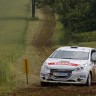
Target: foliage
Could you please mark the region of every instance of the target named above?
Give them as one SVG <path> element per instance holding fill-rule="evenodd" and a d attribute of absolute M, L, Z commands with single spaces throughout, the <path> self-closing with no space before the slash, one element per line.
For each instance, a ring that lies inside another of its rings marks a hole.
<path fill-rule="evenodd" d="M 91 31 L 96 30 L 96 21 L 95 23 L 96 19 L 96 10 L 95 12 L 96 7 L 95 9 L 96 1 L 94 0 L 56 0 L 56 6 L 58 7 L 55 7 L 57 11 L 57 12 L 60 16 L 60 20 L 64 26 L 68 29 L 70 29 L 71 32 L 77 32 L 75 33 L 80 32 Z"/>
<path fill-rule="evenodd" d="M 96 0 L 41 0 L 42 4 L 45 4 L 51 6 L 53 5 L 52 9 L 53 7 L 55 11 L 59 16 L 60 21 L 63 25 L 64 27 L 65 32 L 64 30 L 65 34 L 64 32 L 65 36 L 64 34 L 65 42 L 67 43 L 73 40 L 74 35 L 76 39 L 76 36 L 79 34 L 77 33 L 87 32 L 91 32 L 95 30 L 96 30 L 96 10 L 95 12 L 96 8 Z M 75 39 L 73 41 L 74 42 Z"/>
<path fill-rule="evenodd" d="M 55 5 L 55 0 L 37 0 L 35 1 L 39 4 L 41 4 L 41 6 L 45 6 L 48 5 L 53 8 L 55 6 L 54 3 Z"/>
<path fill-rule="evenodd" d="M 77 42 L 89 42 L 96 41 L 96 31 L 92 31 L 94 32 L 86 32 L 78 34 L 78 37 L 76 37 L 80 39 L 78 39 L 79 41 Z"/>

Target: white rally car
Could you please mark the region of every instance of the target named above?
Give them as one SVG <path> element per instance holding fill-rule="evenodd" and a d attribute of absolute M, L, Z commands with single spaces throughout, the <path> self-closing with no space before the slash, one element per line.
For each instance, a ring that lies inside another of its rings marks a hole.
<path fill-rule="evenodd" d="M 42 66 L 40 74 L 41 84 L 42 85 L 44 86 L 45 85 L 48 83 L 61 83 L 78 84 L 85 84 L 89 86 L 90 86 L 92 82 L 96 81 L 96 64 L 95 66 L 96 62 L 96 50 L 95 48 L 83 47 L 65 46 L 67 47 L 63 47 L 59 48 L 52 53 L 47 59 Z"/>

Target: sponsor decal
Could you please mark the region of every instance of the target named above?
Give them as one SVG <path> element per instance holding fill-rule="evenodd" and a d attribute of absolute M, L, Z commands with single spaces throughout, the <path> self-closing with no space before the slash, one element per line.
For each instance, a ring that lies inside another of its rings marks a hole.
<path fill-rule="evenodd" d="M 63 61 L 65 62 L 51 62 L 47 64 L 50 65 L 62 65 L 75 66 L 79 66 L 79 64 L 78 64 L 67 62 Z"/>

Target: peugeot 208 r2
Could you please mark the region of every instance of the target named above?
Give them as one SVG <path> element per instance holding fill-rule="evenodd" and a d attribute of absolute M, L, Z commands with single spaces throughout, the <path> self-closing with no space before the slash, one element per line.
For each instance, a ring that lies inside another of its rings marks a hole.
<path fill-rule="evenodd" d="M 41 81 L 41 85 L 43 85 L 43 86 L 47 83 L 62 83 L 79 84 L 85 84 L 89 86 L 91 85 L 91 82 L 96 80 L 96 64 L 95 66 L 96 62 L 96 50 L 95 48 L 83 47 L 77 47 L 69 46 L 67 47 L 68 46 L 59 48 L 52 53 L 47 59 L 44 63 L 41 68 L 40 77 Z"/>

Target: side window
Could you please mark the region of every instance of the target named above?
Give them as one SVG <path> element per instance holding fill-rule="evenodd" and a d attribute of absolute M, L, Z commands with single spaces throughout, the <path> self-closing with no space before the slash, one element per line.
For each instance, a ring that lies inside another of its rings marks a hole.
<path fill-rule="evenodd" d="M 92 50 L 91 56 L 91 60 L 94 62 L 96 62 L 96 50 L 94 50 L 93 52 Z"/>

